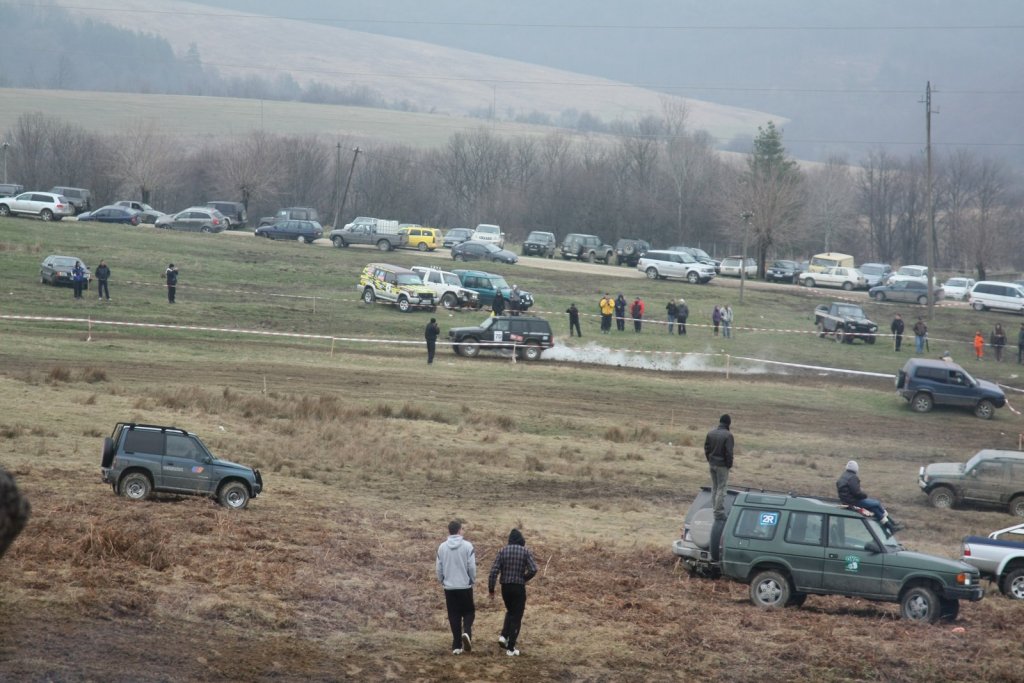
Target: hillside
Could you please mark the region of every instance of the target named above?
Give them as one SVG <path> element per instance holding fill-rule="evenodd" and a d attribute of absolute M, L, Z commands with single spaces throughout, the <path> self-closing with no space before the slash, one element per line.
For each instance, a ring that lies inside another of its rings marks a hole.
<path fill-rule="evenodd" d="M 294 20 L 239 13 L 176 0 L 124 0 L 117 9 L 66 7 L 75 15 L 161 36 L 181 55 L 194 43 L 205 66 L 217 69 L 220 74 L 273 79 L 285 74 L 304 84 L 314 80 L 341 87 L 360 85 L 372 87 L 390 100 L 406 99 L 419 109 L 457 116 L 494 108 L 501 115 L 536 112 L 553 115 L 572 109 L 589 112 L 605 120 L 628 119 L 660 111 L 664 94 L 605 79 L 413 41 Z M 764 112 L 688 99 L 691 127 L 707 130 L 720 139 L 752 135 L 768 118 L 783 122 L 784 118 Z"/>

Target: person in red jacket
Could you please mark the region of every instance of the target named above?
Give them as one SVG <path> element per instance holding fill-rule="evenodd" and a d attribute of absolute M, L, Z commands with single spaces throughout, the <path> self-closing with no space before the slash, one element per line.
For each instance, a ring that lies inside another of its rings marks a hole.
<path fill-rule="evenodd" d="M 641 332 L 644 309 L 644 304 L 641 298 L 638 295 L 631 306 L 631 316 L 633 319 L 634 327 L 634 331 L 638 333 Z"/>

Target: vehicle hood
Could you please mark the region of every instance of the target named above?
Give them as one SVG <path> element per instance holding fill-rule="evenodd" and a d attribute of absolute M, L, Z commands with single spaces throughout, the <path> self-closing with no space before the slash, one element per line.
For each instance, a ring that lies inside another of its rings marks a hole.
<path fill-rule="evenodd" d="M 421 296 L 433 296 L 435 292 L 431 287 L 422 284 L 418 285 L 412 284 L 402 284 L 396 286 L 399 290 L 420 295 Z"/>
<path fill-rule="evenodd" d="M 963 463 L 934 463 L 927 465 L 924 469 L 925 475 L 934 476 L 961 476 L 963 473 Z"/>
<path fill-rule="evenodd" d="M 215 458 L 211 464 L 217 467 L 224 469 L 235 470 L 241 472 L 252 474 L 255 470 L 251 467 L 247 466 L 230 461 Z"/>
<path fill-rule="evenodd" d="M 886 557 L 886 565 L 889 566 L 928 571 L 945 572 L 955 574 L 965 572 L 978 576 L 978 569 L 959 560 L 953 560 L 915 551 L 902 550 L 891 554 Z"/>
<path fill-rule="evenodd" d="M 994 383 L 990 381 L 982 379 L 977 379 L 979 388 L 991 394 L 1005 399 L 1005 395 L 1002 389 Z"/>
<path fill-rule="evenodd" d="M 479 326 L 465 326 L 463 327 L 456 327 L 449 330 L 449 335 L 462 335 L 474 333 L 482 333 L 485 331 Z"/>

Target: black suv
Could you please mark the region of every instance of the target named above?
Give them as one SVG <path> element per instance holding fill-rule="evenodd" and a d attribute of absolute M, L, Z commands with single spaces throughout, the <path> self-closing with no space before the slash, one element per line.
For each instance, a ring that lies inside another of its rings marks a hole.
<path fill-rule="evenodd" d="M 240 202 L 216 200 L 206 202 L 205 206 L 213 208 L 221 212 L 228 221 L 228 229 L 233 230 L 245 229 L 247 226 L 247 212 L 244 204 Z"/>
<path fill-rule="evenodd" d="M 925 413 L 931 411 L 934 405 L 946 405 L 970 408 L 980 419 L 992 419 L 997 408 L 1003 407 L 1006 403 L 1004 392 L 994 383 L 974 378 L 955 362 L 912 357 L 897 374 L 896 385 L 899 394 L 908 401 L 915 412 Z"/>
<path fill-rule="evenodd" d="M 550 232 L 538 231 L 531 231 L 522 245 L 522 255 L 533 255 L 543 257 L 552 258 L 557 248 L 557 242 L 554 234 Z"/>
<path fill-rule="evenodd" d="M 616 242 L 615 249 L 616 265 L 625 265 L 631 267 L 636 267 L 639 259 L 651 249 L 650 244 L 644 240 L 627 238 L 621 238 Z"/>
<path fill-rule="evenodd" d="M 222 505 L 230 509 L 242 509 L 263 490 L 263 481 L 259 470 L 216 458 L 194 434 L 174 427 L 129 423 L 117 423 L 110 437 L 104 439 L 101 464 L 101 477 L 103 482 L 112 486 L 114 492 L 133 500 L 145 500 L 154 492 L 162 492 L 213 497 Z"/>
<path fill-rule="evenodd" d="M 549 322 L 539 317 L 519 315 L 520 316 L 495 316 L 488 318 L 479 326 L 454 328 L 449 331 L 449 340 L 455 353 L 468 357 L 477 357 L 483 348 L 501 351 L 505 350 L 514 352 L 518 358 L 528 360 L 539 360 L 544 349 L 553 347 L 553 336 Z"/>
<path fill-rule="evenodd" d="M 601 261 L 609 264 L 614 252 L 612 246 L 604 243 L 599 236 L 573 233 L 566 236 L 560 248 L 562 259 L 569 260 L 575 258 L 581 261 L 585 260 L 590 262 Z"/>

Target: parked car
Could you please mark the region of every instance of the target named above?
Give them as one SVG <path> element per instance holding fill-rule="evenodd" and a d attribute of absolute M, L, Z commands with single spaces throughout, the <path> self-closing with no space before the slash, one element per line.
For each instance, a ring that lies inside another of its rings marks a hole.
<path fill-rule="evenodd" d="M 531 231 L 522 245 L 522 254 L 527 255 L 552 258 L 557 248 L 557 241 L 555 236 L 552 232 L 538 231 Z"/>
<path fill-rule="evenodd" d="M 823 338 L 831 334 L 836 342 L 852 344 L 855 339 L 861 339 L 868 344 L 875 344 L 879 325 L 868 319 L 860 305 L 844 302 L 833 302 L 829 304 L 821 304 L 816 307 L 814 313 L 815 324 L 819 337 Z"/>
<path fill-rule="evenodd" d="M 466 228 L 455 228 L 447 231 L 444 236 L 442 244 L 444 248 L 451 248 L 458 244 L 472 239 L 473 231 Z"/>
<path fill-rule="evenodd" d="M 92 276 L 90 271 L 83 260 L 73 256 L 50 255 L 43 260 L 40 267 L 40 283 L 54 285 L 73 285 L 72 274 L 73 268 L 77 262 L 81 262 L 85 271 L 85 281 L 84 288 L 88 289 Z"/>
<path fill-rule="evenodd" d="M 301 243 L 309 244 L 323 236 L 323 228 L 318 222 L 303 220 L 289 220 L 258 227 L 254 232 L 255 236 L 281 240 L 296 240 Z"/>
<path fill-rule="evenodd" d="M 604 243 L 597 235 L 570 233 L 564 239 L 560 248 L 562 258 L 566 260 L 575 259 L 582 261 L 586 260 L 592 263 L 598 261 L 609 263 L 614 253 L 613 246 Z"/>
<path fill-rule="evenodd" d="M 191 207 L 175 214 L 164 216 L 156 220 L 155 227 L 159 228 L 210 233 L 221 232 L 227 228 L 227 220 L 218 210 L 208 207 Z"/>
<path fill-rule="evenodd" d="M 741 263 L 745 263 L 744 269 L 746 279 L 756 278 L 757 274 L 757 264 L 755 260 L 749 257 L 744 260 L 743 257 L 737 256 L 723 258 L 718 272 L 722 276 L 727 276 L 740 277 L 740 273 Z"/>
<path fill-rule="evenodd" d="M 687 252 L 652 250 L 646 252 L 637 262 L 637 269 L 646 274 L 648 278 L 653 280 L 670 278 L 684 279 L 691 284 L 704 284 L 715 278 L 714 266 L 699 262 Z"/>
<path fill-rule="evenodd" d="M 259 225 L 269 225 L 284 220 L 307 220 L 320 222 L 320 218 L 317 210 L 311 207 L 287 207 L 277 211 L 274 216 L 260 218 Z M 375 221 L 377 219 L 369 219 Z"/>
<path fill-rule="evenodd" d="M 239 510 L 247 507 L 250 499 L 257 497 L 263 490 L 263 480 L 259 470 L 215 457 L 195 434 L 170 426 L 118 422 L 110 436 L 104 439 L 101 463 L 101 480 L 112 487 L 115 493 L 133 500 L 145 500 L 155 492 L 213 497 L 225 508 Z"/>
<path fill-rule="evenodd" d="M 960 277 L 948 278 L 942 286 L 946 298 L 950 299 L 961 300 L 966 299 L 971 289 L 976 283 L 975 279 Z"/>
<path fill-rule="evenodd" d="M 494 224 L 479 224 L 474 231 L 471 239 L 478 241 L 488 242 L 504 249 L 505 236 L 500 227 Z"/>
<path fill-rule="evenodd" d="M 50 192 L 65 197 L 74 208 L 74 214 L 78 214 L 91 209 L 91 191 L 83 188 L 69 187 L 63 187 L 59 186 L 51 188 Z"/>
<path fill-rule="evenodd" d="M 868 288 L 884 284 L 892 272 L 892 268 L 889 264 L 875 263 L 866 263 L 857 267 L 865 278 Z"/>
<path fill-rule="evenodd" d="M 9 183 L 0 183 L 0 198 L 14 196 L 23 192 L 24 188 L 22 185 Z"/>
<path fill-rule="evenodd" d="M 837 252 L 826 252 L 812 256 L 803 272 L 822 272 L 828 268 L 839 267 L 846 267 L 851 268 L 855 267 L 855 261 L 853 256 Z"/>
<path fill-rule="evenodd" d="M 971 289 L 967 299 L 975 311 L 983 311 L 989 309 L 998 309 L 1024 313 L 1024 286 L 1010 283 L 991 281 L 982 281 L 976 283 Z M 2 204 L 0 204 L 0 211 L 2 211 Z"/>
<path fill-rule="evenodd" d="M 923 413 L 931 411 L 935 405 L 944 405 L 971 409 L 978 418 L 991 419 L 995 414 L 996 409 L 1003 407 L 1006 401 L 1003 389 L 991 382 L 973 378 L 966 370 L 954 362 L 921 358 L 910 358 L 898 373 L 896 380 L 897 391 L 910 405 L 915 412 Z"/>
<path fill-rule="evenodd" d="M 947 509 L 959 504 L 967 503 L 1002 507 L 1015 516 L 1024 517 L 1024 452 L 982 448 L 965 463 L 932 463 L 919 469 L 918 486 L 928 496 L 930 504 L 936 508 Z"/>
<path fill-rule="evenodd" d="M 652 248 L 647 241 L 641 239 L 625 238 L 620 238 L 615 245 L 615 251 L 616 265 L 624 265 L 632 267 L 636 267 L 638 260 Z"/>
<path fill-rule="evenodd" d="M 669 248 L 668 251 L 676 251 L 688 253 L 698 261 L 705 264 L 712 265 L 715 269 L 716 274 L 720 272 L 721 261 L 713 258 L 705 251 L 700 248 L 677 245 Z"/>
<path fill-rule="evenodd" d="M 129 208 L 133 209 L 139 212 L 139 218 L 141 223 L 146 224 L 154 224 L 157 218 L 168 215 L 166 213 L 155 209 L 149 205 L 145 203 L 132 200 L 120 200 L 115 202 L 114 206 Z"/>
<path fill-rule="evenodd" d="M 797 284 L 801 270 L 798 262 L 790 260 L 776 260 L 767 268 L 765 276 L 766 281 L 775 282 L 785 282 L 793 284 Z"/>
<path fill-rule="evenodd" d="M 479 293 L 462 286 L 461 280 L 457 274 L 441 270 L 435 267 L 413 266 L 412 270 L 420 275 L 424 284 L 434 290 L 434 300 L 438 302 L 446 309 L 450 310 L 463 307 L 480 308 Z"/>
<path fill-rule="evenodd" d="M 218 210 L 225 218 L 228 222 L 228 229 L 237 230 L 245 229 L 247 226 L 247 213 L 245 205 L 241 202 L 216 200 L 206 202 L 205 206 Z"/>
<path fill-rule="evenodd" d="M 58 194 L 43 192 L 25 192 L 13 197 L 0 198 L 0 218 L 13 215 L 36 216 L 45 221 L 60 220 L 64 217 L 74 215 L 74 209 L 67 199 Z"/>
<path fill-rule="evenodd" d="M 886 301 L 916 303 L 922 305 L 926 305 L 928 301 L 928 294 L 927 283 L 914 280 L 903 280 L 892 284 L 875 286 L 869 289 L 869 296 L 877 301 Z M 939 301 L 945 296 L 942 286 L 936 286 L 933 290 L 933 301 Z"/>
<path fill-rule="evenodd" d="M 512 289 L 504 278 L 499 275 L 482 271 L 457 269 L 452 271 L 461 279 L 462 286 L 477 293 L 479 298 L 479 305 L 488 307 L 492 306 L 496 293 L 500 291 L 506 303 L 509 299 Z M 520 289 L 520 311 L 525 311 L 534 305 L 534 299 L 532 294 Z"/>
<path fill-rule="evenodd" d="M 403 246 L 416 249 L 420 251 L 435 251 L 442 242 L 442 238 L 439 230 L 432 228 L 415 225 L 399 226 L 398 233 L 406 236 L 406 240 Z"/>
<path fill-rule="evenodd" d="M 895 273 L 890 274 L 885 284 L 891 284 L 901 281 L 910 281 L 927 282 L 928 278 L 928 269 L 926 266 L 914 265 L 901 266 Z"/>
<path fill-rule="evenodd" d="M 986 537 L 968 536 L 963 539 L 961 546 L 961 560 L 977 568 L 982 577 L 996 582 L 1003 594 L 1011 599 L 1024 600 L 1024 543 L 1020 538 L 1024 533 L 1024 524 L 1019 524 L 992 532 Z"/>
<path fill-rule="evenodd" d="M 496 244 L 488 242 L 482 242 L 475 240 L 470 240 L 454 246 L 451 250 L 452 259 L 457 261 L 480 260 L 510 264 L 518 262 L 518 256 L 510 251 L 499 248 Z"/>
<path fill-rule="evenodd" d="M 833 267 L 817 272 L 808 272 L 800 273 L 798 277 L 800 284 L 809 287 L 821 286 L 842 288 L 847 291 L 866 287 L 866 281 L 864 277 L 857 269 L 848 267 Z"/>
<path fill-rule="evenodd" d="M 415 308 L 434 310 L 437 304 L 433 289 L 424 284 L 420 274 L 403 267 L 381 263 L 371 263 L 364 267 L 356 287 L 361 293 L 362 300 L 368 304 L 373 304 L 379 299 L 384 302 L 395 304 L 401 312 L 408 312 Z"/>
<path fill-rule="evenodd" d="M 486 319 L 478 326 L 453 328 L 449 332 L 449 340 L 455 353 L 467 357 L 477 357 L 481 350 L 513 350 L 519 358 L 526 360 L 539 360 L 544 349 L 552 347 L 554 342 L 550 324 L 543 318 L 523 315 L 515 316 L 492 316 Z"/>
<path fill-rule="evenodd" d="M 77 220 L 85 222 L 93 221 L 107 223 L 126 224 L 137 226 L 141 223 L 141 216 L 140 212 L 134 209 L 122 206 L 106 206 L 94 211 L 88 211 L 83 213 L 78 216 Z"/>

